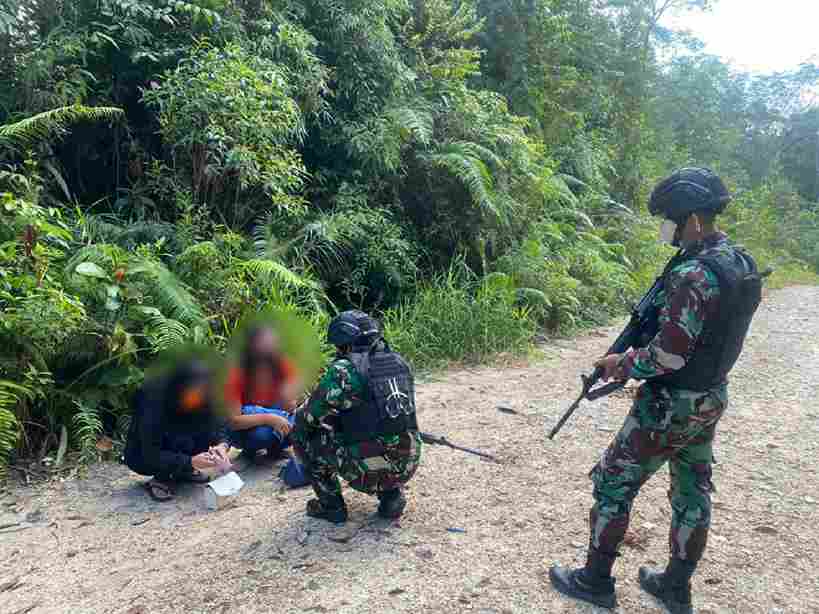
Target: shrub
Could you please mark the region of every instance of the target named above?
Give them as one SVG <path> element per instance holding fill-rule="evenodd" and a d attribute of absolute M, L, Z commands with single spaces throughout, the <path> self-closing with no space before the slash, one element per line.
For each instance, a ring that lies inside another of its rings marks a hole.
<path fill-rule="evenodd" d="M 384 329 L 388 341 L 418 368 L 433 368 L 455 361 L 480 362 L 495 354 L 505 352 L 518 353 L 526 350 L 536 330 L 536 324 L 528 309 L 517 305 L 514 285 L 508 277 L 499 274 L 478 280 L 457 261 L 449 270 L 420 285 L 414 297 L 387 311 L 384 315 Z"/>

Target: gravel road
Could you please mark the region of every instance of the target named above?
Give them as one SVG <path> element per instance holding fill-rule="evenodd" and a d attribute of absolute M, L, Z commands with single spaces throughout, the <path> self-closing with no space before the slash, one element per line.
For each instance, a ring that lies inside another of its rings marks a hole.
<path fill-rule="evenodd" d="M 553 443 L 544 434 L 577 393 L 579 374 L 606 349 L 615 329 L 597 331 L 581 339 L 550 342 L 540 359 L 527 365 L 446 372 L 419 387 L 420 419 L 425 430 L 449 435 L 450 440 L 497 454 L 499 465 L 443 448 L 427 448 L 423 464 L 411 486 L 409 509 L 399 524 L 376 519 L 372 500 L 347 490 L 352 520 L 340 529 L 303 517 L 310 490 L 284 491 L 271 465 L 245 474 L 248 485 L 234 506 L 218 512 L 204 512 L 196 485 L 171 504 L 154 504 L 142 494 L 137 477 L 116 464 L 98 464 L 83 478 L 28 487 L 8 486 L 0 495 L 0 613 L 59 612 L 150 614 L 172 612 L 376 612 L 451 613 L 595 612 L 558 596 L 548 585 L 546 571 L 550 562 L 579 563 L 584 553 L 592 486 L 586 475 L 628 412 L 629 392 L 583 406 Z M 770 293 L 761 308 L 731 386 L 731 405 L 717 432 L 714 522 L 708 551 L 694 582 L 698 613 L 819 613 L 819 473 L 819 402 L 815 399 L 819 369 L 819 287 L 794 287 Z M 663 612 L 656 602 L 640 594 L 635 577 L 640 563 L 665 563 L 669 520 L 666 469 L 647 484 L 636 503 L 631 532 L 617 567 L 620 613 Z"/>

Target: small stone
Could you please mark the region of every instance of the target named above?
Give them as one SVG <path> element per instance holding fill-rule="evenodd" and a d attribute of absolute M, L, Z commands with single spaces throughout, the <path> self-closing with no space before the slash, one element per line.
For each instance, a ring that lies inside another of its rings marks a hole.
<path fill-rule="evenodd" d="M 765 534 L 770 535 L 775 535 L 779 533 L 774 527 L 768 526 L 759 526 L 754 528 L 754 531 Z"/>
<path fill-rule="evenodd" d="M 343 544 L 348 542 L 358 533 L 358 527 L 353 529 L 346 529 L 334 534 L 328 535 L 327 539 L 334 542 Z"/>
<path fill-rule="evenodd" d="M 718 578 L 707 578 L 705 581 L 706 584 L 711 585 L 718 585 L 722 583 L 722 579 Z"/>
<path fill-rule="evenodd" d="M 404 589 L 398 588 L 396 588 L 389 591 L 388 594 L 392 596 L 396 596 L 402 594 L 406 592 Z"/>
<path fill-rule="evenodd" d="M 252 543 L 246 548 L 245 553 L 245 554 L 249 554 L 256 550 L 262 544 L 261 540 L 257 540 Z"/>
<path fill-rule="evenodd" d="M 38 510 L 33 511 L 26 514 L 25 521 L 32 524 L 40 522 L 44 519 L 44 515 L 43 511 L 38 509 Z"/>
<path fill-rule="evenodd" d="M 426 547 L 420 547 L 422 548 L 417 548 L 415 552 L 417 556 L 423 559 L 428 560 L 434 558 L 434 553 L 430 548 Z"/>

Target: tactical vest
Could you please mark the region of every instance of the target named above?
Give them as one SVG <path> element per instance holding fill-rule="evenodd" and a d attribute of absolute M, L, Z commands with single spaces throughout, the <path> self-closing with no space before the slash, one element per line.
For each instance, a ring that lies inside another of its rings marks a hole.
<path fill-rule="evenodd" d="M 726 383 L 728 374 L 738 360 L 753 317 L 761 301 L 762 282 L 754 259 L 741 248 L 734 246 L 727 252 L 704 253 L 690 257 L 706 267 L 718 278 L 720 292 L 717 317 L 708 317 L 690 359 L 682 369 L 648 381 L 669 387 L 697 391 L 705 391 Z"/>
<path fill-rule="evenodd" d="M 361 403 L 341 413 L 339 417 L 340 430 L 347 441 L 356 442 L 370 440 L 378 436 L 393 435 L 418 430 L 416 415 L 414 381 L 411 369 L 400 355 L 392 351 L 385 342 L 380 342 L 363 352 L 354 352 L 346 355 L 364 381 L 365 387 L 365 396 Z"/>

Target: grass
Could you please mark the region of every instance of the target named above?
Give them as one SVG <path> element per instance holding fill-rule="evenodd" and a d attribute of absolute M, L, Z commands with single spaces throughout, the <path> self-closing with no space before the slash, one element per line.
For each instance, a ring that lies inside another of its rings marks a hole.
<path fill-rule="evenodd" d="M 409 360 L 418 369 L 436 369 L 456 362 L 469 364 L 484 363 L 505 354 L 518 356 L 529 351 L 536 328 L 535 322 L 527 310 L 516 305 L 514 291 L 500 284 L 466 279 L 454 267 L 446 273 L 438 276 L 420 287 L 413 298 L 386 312 L 384 318 L 385 333 L 392 346 Z"/>

